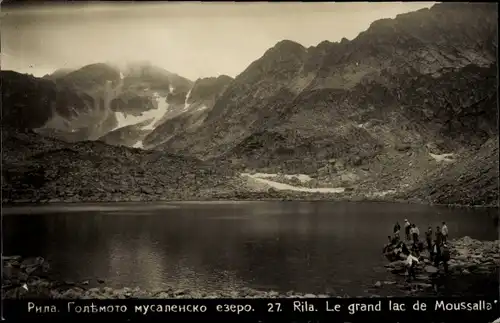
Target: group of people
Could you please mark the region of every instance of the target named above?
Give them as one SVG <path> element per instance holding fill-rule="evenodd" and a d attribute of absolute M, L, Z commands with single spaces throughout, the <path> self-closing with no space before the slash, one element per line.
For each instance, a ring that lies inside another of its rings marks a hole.
<path fill-rule="evenodd" d="M 388 242 L 383 251 L 389 259 L 394 258 L 398 258 L 401 254 L 405 257 L 408 276 L 410 279 L 415 277 L 415 267 L 419 262 L 421 257 L 421 253 L 427 248 L 431 260 L 438 269 L 442 261 L 446 273 L 448 270 L 448 262 L 450 258 L 450 254 L 447 243 L 448 237 L 448 227 L 444 221 L 441 227 L 437 226 L 435 233 L 430 225 L 425 233 L 425 244 L 420 238 L 420 231 L 416 224 L 410 223 L 406 218 L 403 225 L 406 241 L 402 240 L 400 236 L 401 227 L 398 221 L 394 226 L 392 236 L 388 236 Z M 407 243 L 411 244 L 409 249 Z"/>

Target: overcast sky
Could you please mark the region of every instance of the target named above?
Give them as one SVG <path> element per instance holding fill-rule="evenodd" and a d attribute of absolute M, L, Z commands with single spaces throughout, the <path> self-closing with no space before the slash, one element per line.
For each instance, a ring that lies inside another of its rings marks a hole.
<path fill-rule="evenodd" d="M 226 74 L 234 77 L 241 72 L 253 61 L 262 56 L 265 51 L 283 39 L 293 40 L 307 47 L 316 45 L 324 40 L 340 41 L 342 37 L 353 39 L 374 21 L 383 18 L 393 18 L 398 14 L 433 6 L 432 2 L 380 3 L 299 3 L 198 3 L 194 2 L 178 3 L 157 3 L 101 4 L 94 3 L 21 8 L 17 9 L 2 9 L 1 44 L 3 70 L 14 70 L 41 76 L 63 67 L 74 68 L 97 62 L 111 62 L 122 64 L 127 61 L 147 61 L 190 79 Z"/>

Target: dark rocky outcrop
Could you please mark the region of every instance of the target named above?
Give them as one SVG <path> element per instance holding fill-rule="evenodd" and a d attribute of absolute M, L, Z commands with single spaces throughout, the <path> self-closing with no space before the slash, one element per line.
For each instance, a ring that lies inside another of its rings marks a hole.
<path fill-rule="evenodd" d="M 87 111 L 92 103 L 92 99 L 89 95 L 78 94 L 68 89 L 60 88 L 52 81 L 38 78 L 10 71 L 1 71 L 2 91 L 2 127 L 10 127 L 18 129 L 35 129 L 43 126 L 52 119 L 57 116 L 61 116 L 61 121 L 73 118 L 79 114 Z M 60 127 L 66 126 L 61 123 Z"/>

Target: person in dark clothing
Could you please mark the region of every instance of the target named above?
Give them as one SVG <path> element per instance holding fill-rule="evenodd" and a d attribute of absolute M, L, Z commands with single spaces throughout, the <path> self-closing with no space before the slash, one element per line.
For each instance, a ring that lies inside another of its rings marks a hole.
<path fill-rule="evenodd" d="M 421 256 L 420 255 L 420 252 L 418 243 L 413 242 L 411 246 L 411 252 L 417 257 Z"/>
<path fill-rule="evenodd" d="M 445 273 L 448 273 L 448 262 L 450 259 L 450 252 L 446 243 L 444 243 L 441 249 L 441 259 L 443 263 Z"/>
<path fill-rule="evenodd" d="M 423 252 L 424 248 L 424 243 L 423 241 L 419 241 L 418 243 L 418 247 L 419 253 Z"/>
<path fill-rule="evenodd" d="M 399 233 L 399 232 L 401 228 L 400 224 L 398 223 L 400 222 L 396 222 L 395 226 L 394 224 L 393 232 L 394 234 Z"/>
<path fill-rule="evenodd" d="M 404 226 L 406 238 L 407 241 L 410 240 L 410 234 L 411 224 L 406 218 L 405 221 Z"/>
<path fill-rule="evenodd" d="M 395 241 L 394 244 L 398 244 L 400 240 L 399 232 L 396 232 L 394 235 L 393 240 Z"/>
<path fill-rule="evenodd" d="M 426 230 L 426 235 L 427 249 L 428 249 L 430 254 L 432 254 L 432 237 L 433 235 L 432 228 L 433 227 L 429 226 L 427 232 Z"/>
<path fill-rule="evenodd" d="M 410 253 L 410 252 L 406 244 L 407 243 L 402 242 L 401 250 L 402 248 L 402 253 L 406 255 Z"/>
<path fill-rule="evenodd" d="M 386 253 L 392 250 L 393 248 L 393 240 L 390 235 L 389 237 L 388 235 L 388 243 L 384 246 L 383 251 L 383 253 Z"/>
<path fill-rule="evenodd" d="M 441 230 L 439 226 L 437 226 L 436 229 L 435 235 L 438 246 L 439 245 L 441 244 L 443 240 L 442 238 L 442 234 Z"/>
<path fill-rule="evenodd" d="M 418 244 L 419 238 L 419 234 L 418 229 L 415 224 L 412 224 L 411 229 L 411 233 L 414 244 Z"/>
<path fill-rule="evenodd" d="M 441 258 L 441 250 L 440 245 L 437 240 L 436 240 L 434 244 L 433 250 L 434 258 L 434 265 L 435 267 L 439 267 L 439 264 L 442 259 Z"/>

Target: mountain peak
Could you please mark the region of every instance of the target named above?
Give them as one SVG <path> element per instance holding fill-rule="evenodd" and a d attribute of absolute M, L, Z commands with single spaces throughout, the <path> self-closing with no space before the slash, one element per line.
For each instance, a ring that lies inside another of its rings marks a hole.
<path fill-rule="evenodd" d="M 273 48 L 273 49 L 280 50 L 294 51 L 299 50 L 305 50 L 306 48 L 300 44 L 296 42 L 289 40 L 280 40 Z"/>
<path fill-rule="evenodd" d="M 284 57 L 299 57 L 306 53 L 307 53 L 307 49 L 299 43 L 289 40 L 282 40 L 277 43 L 271 48 L 266 51 L 263 57 L 271 58 L 269 59 L 273 60 L 277 58 L 281 60 Z"/>

